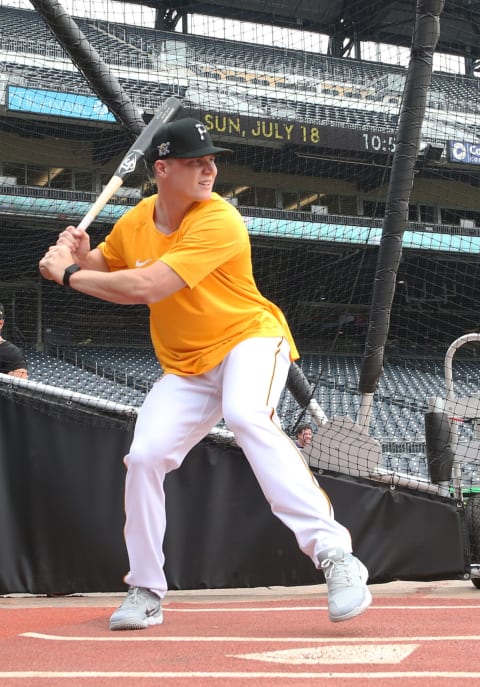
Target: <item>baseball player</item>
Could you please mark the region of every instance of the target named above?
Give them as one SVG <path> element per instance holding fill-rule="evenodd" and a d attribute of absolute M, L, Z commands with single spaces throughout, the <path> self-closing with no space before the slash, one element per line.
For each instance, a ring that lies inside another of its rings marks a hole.
<path fill-rule="evenodd" d="M 28 378 L 28 371 L 24 353 L 14 344 L 1 336 L 5 320 L 3 304 L 0 304 L 0 372 L 12 376 L 24 378 Z"/>
<path fill-rule="evenodd" d="M 216 157 L 231 151 L 214 146 L 203 122 L 187 118 L 168 123 L 158 131 L 146 156 L 156 182 L 158 193 L 145 199 L 119 219 L 103 243 L 91 250 L 87 233 L 70 225 L 39 262 L 41 275 L 90 296 L 121 304 L 148 304 L 150 311 L 151 338 L 164 374 L 148 394 L 139 412 L 131 446 L 125 460 L 127 468 L 125 495 L 126 521 L 125 536 L 129 560 L 127 597 L 110 618 L 111 630 L 137 630 L 162 623 L 162 600 L 167 591 L 162 546 L 166 525 L 164 480 L 167 473 L 179 467 L 189 451 L 223 418 L 244 452 L 274 514 L 294 532 L 300 548 L 325 575 L 328 593 L 329 616 L 332 621 L 343 621 L 362 613 L 371 603 L 366 567 L 353 555 L 350 532 L 335 520 L 331 503 L 306 466 L 297 447 L 282 430 L 275 410 L 292 360 L 299 356 L 283 313 L 258 291 L 252 272 L 251 249 L 246 225 L 236 209 L 212 190 L 217 174 Z"/>

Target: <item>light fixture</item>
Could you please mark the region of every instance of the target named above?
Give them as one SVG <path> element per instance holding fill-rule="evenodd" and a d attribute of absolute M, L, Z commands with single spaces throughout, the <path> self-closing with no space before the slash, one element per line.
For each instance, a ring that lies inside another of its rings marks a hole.
<path fill-rule="evenodd" d="M 423 152 L 423 158 L 424 162 L 439 162 L 442 156 L 444 149 L 444 145 L 435 143 L 428 143 L 425 148 Z"/>

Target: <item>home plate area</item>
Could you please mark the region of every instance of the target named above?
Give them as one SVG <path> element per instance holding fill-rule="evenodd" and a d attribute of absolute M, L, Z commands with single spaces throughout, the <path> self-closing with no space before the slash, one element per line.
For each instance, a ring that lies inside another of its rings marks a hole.
<path fill-rule="evenodd" d="M 202 686 L 207 685 L 291 685 L 322 680 L 337 685 L 416 685 L 463 684 L 464 679 L 480 686 L 480 634 L 476 634 L 480 607 L 480 599 L 381 598 L 361 616 L 344 623 L 329 623 L 325 600 L 300 599 L 223 603 L 165 603 L 164 624 L 141 631 L 113 632 L 108 631 L 108 618 L 114 607 L 90 606 L 61 607 L 40 606 L 25 608 L 0 604 L 0 684 L 4 687 L 23 685 L 56 687 L 60 685 L 140 685 L 148 684 Z"/>

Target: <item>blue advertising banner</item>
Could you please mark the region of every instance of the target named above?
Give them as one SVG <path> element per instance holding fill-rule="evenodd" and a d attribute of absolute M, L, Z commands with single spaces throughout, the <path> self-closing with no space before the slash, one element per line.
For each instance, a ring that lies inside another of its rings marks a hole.
<path fill-rule="evenodd" d="M 447 149 L 448 161 L 466 164 L 480 165 L 480 143 L 466 142 L 462 141 L 450 140 L 449 139 Z"/>
<path fill-rule="evenodd" d="M 94 96 L 83 95 L 39 89 L 35 89 L 9 85 L 7 91 L 6 106 L 8 110 L 47 115 L 54 115 L 58 116 L 99 121 L 116 122 L 115 118 L 102 101 Z"/>

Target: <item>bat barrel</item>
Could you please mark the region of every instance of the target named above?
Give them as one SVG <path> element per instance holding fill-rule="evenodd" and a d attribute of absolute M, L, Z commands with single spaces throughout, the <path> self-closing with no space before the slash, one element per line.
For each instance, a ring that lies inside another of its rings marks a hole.
<path fill-rule="evenodd" d="M 95 202 L 77 226 L 82 229 L 86 230 L 99 213 L 118 190 L 123 183 L 124 179 L 135 170 L 138 163 L 144 156 L 149 147 L 154 136 L 160 127 L 169 121 L 181 110 L 182 106 L 181 102 L 177 99 L 173 97 L 168 97 L 149 123 L 140 134 L 125 155 L 122 160 L 116 171 Z"/>

